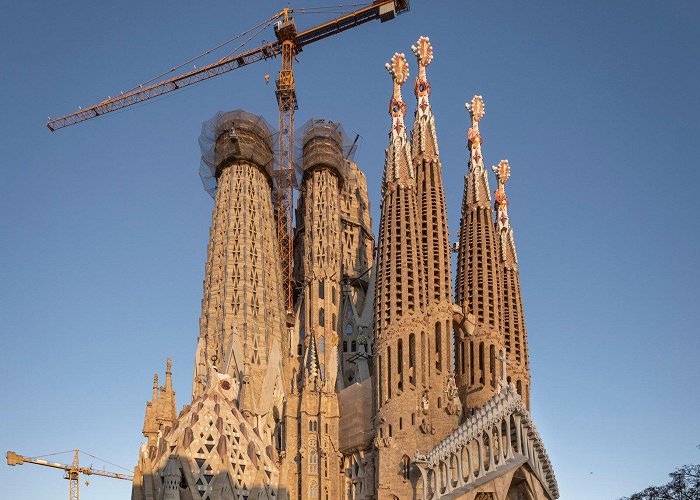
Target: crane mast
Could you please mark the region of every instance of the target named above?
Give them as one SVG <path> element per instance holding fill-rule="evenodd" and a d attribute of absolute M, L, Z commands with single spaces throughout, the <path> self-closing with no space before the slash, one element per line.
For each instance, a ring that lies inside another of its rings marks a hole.
<path fill-rule="evenodd" d="M 277 235 L 279 240 L 285 304 L 290 319 L 293 306 L 293 216 L 293 191 L 296 179 L 294 171 L 294 111 L 298 108 L 296 97 L 293 67 L 295 48 L 294 39 L 297 33 L 294 20 L 289 16 L 289 9 L 283 9 L 283 19 L 275 25 L 275 33 L 281 45 L 282 67 L 279 72 L 279 78 L 276 83 L 276 94 L 278 102 L 279 117 L 278 140 L 278 152 L 277 185 L 275 194 L 277 215 Z"/>

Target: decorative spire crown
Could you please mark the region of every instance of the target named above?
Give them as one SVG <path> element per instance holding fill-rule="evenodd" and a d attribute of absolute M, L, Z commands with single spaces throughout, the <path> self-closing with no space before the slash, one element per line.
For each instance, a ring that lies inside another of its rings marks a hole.
<path fill-rule="evenodd" d="M 393 117 L 398 110 L 394 110 L 394 100 L 403 103 L 401 92 L 401 86 L 407 81 L 409 74 L 408 64 L 405 55 L 402 53 L 395 53 L 391 58 L 390 63 L 386 63 L 385 67 L 392 77 L 393 85 L 393 94 L 392 107 L 390 111 Z M 403 106 L 403 114 L 405 114 L 405 103 Z"/>
<path fill-rule="evenodd" d="M 492 170 L 496 176 L 498 183 L 498 187 L 495 193 L 496 208 L 500 213 L 508 204 L 508 200 L 505 193 L 505 185 L 510 176 L 510 169 L 508 160 L 501 160 L 497 166 L 492 166 Z"/>
<path fill-rule="evenodd" d="M 425 69 L 431 62 L 433 58 L 433 49 L 428 37 L 421 36 L 415 45 L 411 46 L 411 50 L 417 57 L 419 68 L 419 73 L 418 78 L 422 81 L 426 81 L 426 74 Z"/>
<path fill-rule="evenodd" d="M 477 161 L 481 159 L 481 145 L 483 141 L 479 131 L 479 124 L 485 113 L 484 104 L 482 96 L 476 95 L 472 98 L 471 102 L 465 103 L 465 107 L 470 114 L 472 122 L 472 126 L 468 131 L 468 143 L 471 153 L 471 157 Z"/>
<path fill-rule="evenodd" d="M 426 73 L 426 68 L 431 62 L 433 58 L 433 50 L 428 37 L 422 36 L 411 48 L 417 59 L 419 70 L 414 86 L 414 90 L 417 100 L 416 118 L 422 117 L 430 114 L 430 109 L 429 96 L 431 92 L 430 84 L 428 83 Z"/>

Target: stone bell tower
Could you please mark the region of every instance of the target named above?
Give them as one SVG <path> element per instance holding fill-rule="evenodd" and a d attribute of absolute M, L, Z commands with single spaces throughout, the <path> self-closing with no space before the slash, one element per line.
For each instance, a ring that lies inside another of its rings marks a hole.
<path fill-rule="evenodd" d="M 493 218 L 489 184 L 482 154 L 482 137 L 478 126 L 484 115 L 484 104 L 481 96 L 476 96 L 466 105 L 473 123 L 468 133 L 469 161 L 465 179 L 460 230 L 456 287 L 456 303 L 462 307 L 465 313 L 472 315 L 476 325 L 473 334 L 455 339 L 460 346 L 458 381 L 460 398 L 468 415 L 480 407 L 496 393 L 498 379 L 498 355 L 504 346 L 501 330 L 501 279 L 499 271 L 498 243 Z"/>

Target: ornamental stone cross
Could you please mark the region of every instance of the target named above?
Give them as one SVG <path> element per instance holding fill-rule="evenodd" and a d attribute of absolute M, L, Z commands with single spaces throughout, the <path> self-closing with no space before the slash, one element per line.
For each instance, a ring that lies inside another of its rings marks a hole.
<path fill-rule="evenodd" d="M 506 369 L 508 364 L 510 364 L 511 363 L 507 360 L 506 353 L 506 349 L 502 347 L 501 353 L 502 354 L 497 357 L 500 361 L 501 359 L 502 366 L 501 381 L 504 387 L 507 386 L 507 376 Z"/>

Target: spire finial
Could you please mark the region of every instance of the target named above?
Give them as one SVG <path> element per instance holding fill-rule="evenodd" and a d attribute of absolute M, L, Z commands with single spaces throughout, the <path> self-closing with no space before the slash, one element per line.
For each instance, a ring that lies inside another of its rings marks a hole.
<path fill-rule="evenodd" d="M 426 72 L 425 68 L 430 64 L 433 58 L 433 50 L 428 37 L 424 36 L 421 36 L 416 43 L 416 45 L 411 46 L 412 52 L 416 55 L 419 67 L 419 73 L 418 78 L 422 81 L 426 81 Z"/>
<path fill-rule="evenodd" d="M 393 82 L 393 97 L 391 113 L 395 117 L 394 105 L 394 101 L 398 101 L 403 105 L 402 109 L 405 116 L 405 105 L 403 102 L 401 94 L 401 87 L 406 81 L 409 75 L 408 63 L 404 54 L 402 53 L 395 53 L 392 57 L 389 63 L 385 64 L 387 71 L 391 74 Z"/>
<path fill-rule="evenodd" d="M 465 108 L 469 111 L 472 122 L 472 126 L 468 132 L 468 142 L 473 157 L 479 160 L 480 155 L 481 145 L 483 141 L 479 131 L 479 124 L 485 113 L 484 104 L 482 96 L 476 95 L 472 98 L 471 102 L 465 103 Z"/>
<path fill-rule="evenodd" d="M 422 35 L 413 47 L 411 47 L 412 51 L 416 56 L 419 68 L 419 72 L 414 85 L 414 90 L 417 100 L 417 106 L 416 115 L 417 117 L 425 115 L 430 108 L 429 97 L 431 92 L 430 85 L 427 80 L 426 72 L 426 68 L 433 59 L 433 50 L 428 38 Z"/>
<path fill-rule="evenodd" d="M 495 192 L 495 207 L 497 214 L 497 225 L 499 229 L 510 228 L 508 212 L 507 208 L 509 203 L 505 191 L 505 185 L 510 176 L 510 168 L 508 160 L 501 160 L 498 165 L 492 166 L 492 170 L 495 174 L 498 182 L 498 187 Z"/>
<path fill-rule="evenodd" d="M 156 372 L 153 377 L 153 387 L 155 390 L 158 386 L 158 375 Z"/>
<path fill-rule="evenodd" d="M 166 363 L 166 374 L 171 374 L 172 372 L 172 363 L 171 358 L 167 358 Z"/>

